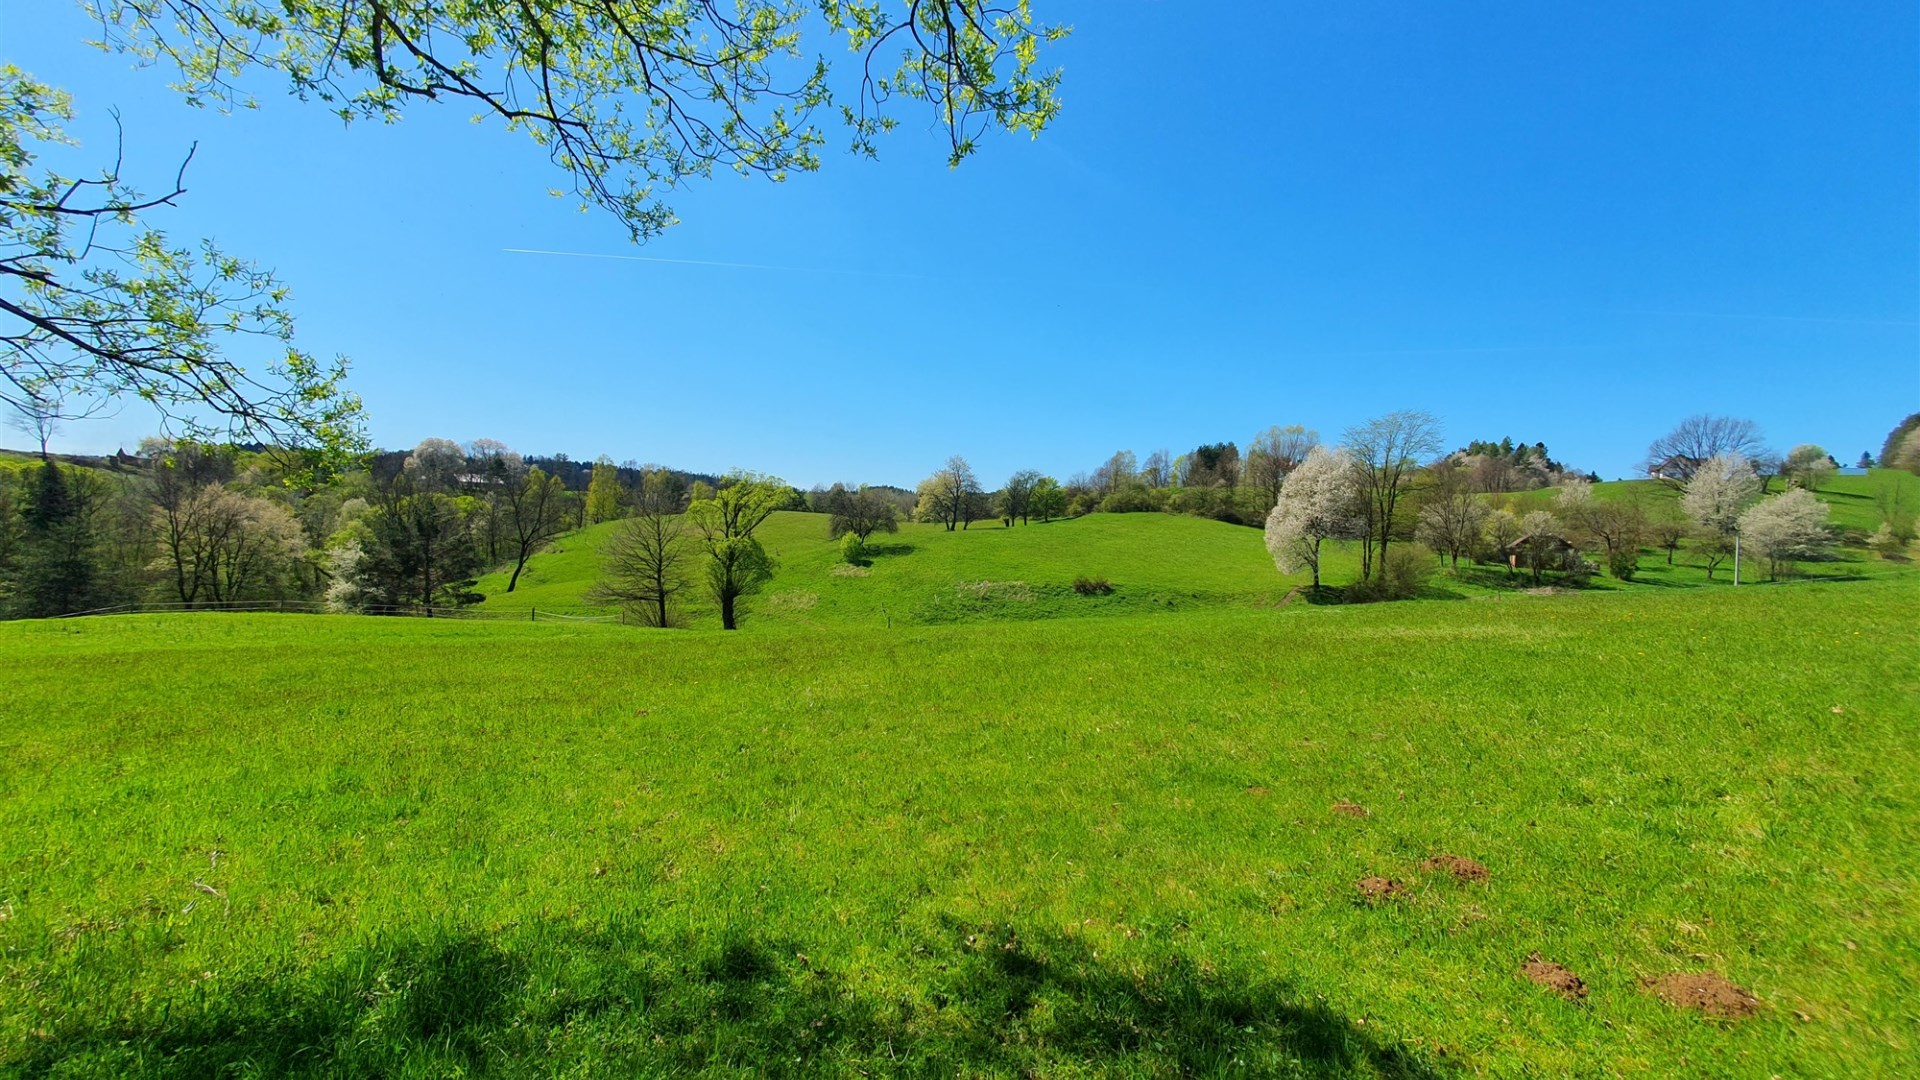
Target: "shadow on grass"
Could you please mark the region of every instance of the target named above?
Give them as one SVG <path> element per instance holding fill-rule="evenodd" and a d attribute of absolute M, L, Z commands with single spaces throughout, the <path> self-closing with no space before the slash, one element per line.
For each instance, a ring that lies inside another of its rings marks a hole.
<path fill-rule="evenodd" d="M 918 549 L 912 542 L 896 541 L 870 542 L 865 546 L 865 553 L 868 558 L 904 556 L 912 553 Z"/>
<path fill-rule="evenodd" d="M 692 1073 L 707 1070 L 774 1075 L 878 1073 L 1035 1075 L 1062 1070 L 1164 1075 L 1238 1071 L 1268 1076 L 1436 1078 L 1444 1074 L 1399 1046 L 1389 1045 L 1296 987 L 1269 978 L 1203 970 L 1175 951 L 1138 964 L 1103 960 L 1076 937 L 952 923 L 896 959 L 906 977 L 881 988 L 868 978 L 848 979 L 792 943 L 737 933 L 702 939 L 655 940 L 635 918 L 594 932 L 543 922 L 492 938 L 470 933 L 360 946 L 333 963 L 281 980 L 183 990 L 130 1015 L 99 1016 L 124 998 L 46 1020 L 50 1032 L 0 1069 L 25 1075 L 206 1076 L 480 1075 Z"/>

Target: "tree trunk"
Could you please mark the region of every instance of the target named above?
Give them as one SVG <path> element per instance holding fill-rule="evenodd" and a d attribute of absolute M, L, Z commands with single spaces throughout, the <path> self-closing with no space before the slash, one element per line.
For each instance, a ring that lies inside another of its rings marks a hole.
<path fill-rule="evenodd" d="M 528 555 L 524 549 L 519 557 L 514 570 L 510 577 L 509 587 L 505 592 L 512 593 L 516 587 L 518 578 L 521 574 L 528 560 Z"/>
<path fill-rule="evenodd" d="M 724 594 L 720 597 L 721 611 L 723 623 L 723 629 L 731 631 L 736 629 L 735 608 L 735 596 L 728 594 Z"/>

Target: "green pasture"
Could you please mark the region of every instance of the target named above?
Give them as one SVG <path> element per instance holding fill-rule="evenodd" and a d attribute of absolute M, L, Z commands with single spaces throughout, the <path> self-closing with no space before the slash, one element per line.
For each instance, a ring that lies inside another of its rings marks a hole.
<path fill-rule="evenodd" d="M 1004 528 L 996 519 L 951 532 L 936 524 L 904 523 L 897 534 L 877 534 L 867 566 L 848 567 L 828 535 L 826 515 L 789 512 L 775 514 L 757 534 L 779 563 L 775 578 L 746 604 L 750 625 L 879 626 L 1158 613 L 1206 608 L 1252 611 L 1272 607 L 1311 582 L 1310 574 L 1278 575 L 1258 529 L 1165 513 L 1105 514 Z M 507 573 L 488 574 L 477 585 L 489 612 L 543 609 L 576 613 L 594 609 L 585 596 L 600 570 L 599 548 L 619 525 L 611 522 L 567 535 L 533 558 L 514 593 L 506 593 Z M 1817 494 L 1833 508 L 1833 522 L 1852 533 L 1830 561 L 1802 563 L 1797 572 L 1804 577 L 1855 578 L 1907 573 L 1912 564 L 1881 559 L 1859 543 L 1880 521 L 1880 494 L 1900 484 L 1908 511 L 1920 510 L 1920 477 L 1897 470 L 1878 470 L 1870 477 L 1835 477 Z M 1665 551 L 1647 548 L 1637 580 L 1623 583 L 1600 573 L 1587 584 L 1597 592 L 1731 584 L 1731 564 L 1724 564 L 1712 580 L 1684 545 L 1669 564 Z M 1533 585 L 1527 575 L 1466 563 L 1436 574 L 1425 593 L 1429 599 L 1469 599 L 1507 594 Z M 1678 496 L 1674 488 L 1646 480 L 1595 485 L 1599 498 L 1640 498 L 1654 514 Z M 1322 577 L 1328 585 L 1343 585 L 1359 577 L 1357 545 L 1329 544 Z M 684 615 L 692 625 L 717 625 L 718 614 L 697 583 L 684 592 Z M 1115 589 L 1109 596 L 1079 596 L 1071 586 L 1078 577 L 1107 579 Z M 1518 496 L 1518 507 L 1551 506 L 1551 491 Z M 1765 568 L 1749 561 L 1743 572 L 1748 582 L 1764 578 Z"/>
<path fill-rule="evenodd" d="M 1232 556 L 1100 562 L 1093 546 L 1026 579 L 1090 571 L 1232 599 L 1153 617 L 874 624 L 857 592 L 813 607 L 847 614 L 832 633 L 766 618 L 759 633 L 661 632 L 606 625 L 255 615 L 148 615 L 0 625 L 0 1075 L 37 1077 L 787 1075 L 1176 1076 L 1897 1076 L 1920 1057 L 1920 739 L 1920 580 L 1910 575 L 1747 588 L 1657 589 L 1394 605 L 1260 608 L 1258 533 L 1175 519 L 1126 518 L 1246 547 Z M 1672 972 L 1716 972 L 1755 994 L 1758 1012 L 1732 1021 L 1664 1004 L 1643 984 Z M 902 578 L 950 545 L 1039 545 L 1105 525 L 1099 518 L 1009 532 L 903 533 Z M 1566 1001 L 1519 976 L 1531 953 L 1575 971 L 1589 996 Z M 790 574 L 826 572 L 789 523 L 773 529 Z M 1419 869 L 1443 852 L 1484 862 L 1484 882 Z M 1373 874 L 1402 882 L 1403 894 L 1368 905 L 1355 883 Z"/>

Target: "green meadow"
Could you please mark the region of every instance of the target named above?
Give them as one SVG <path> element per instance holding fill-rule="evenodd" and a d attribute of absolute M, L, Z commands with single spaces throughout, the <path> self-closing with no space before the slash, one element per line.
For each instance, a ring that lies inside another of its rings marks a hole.
<path fill-rule="evenodd" d="M 861 578 L 837 574 L 820 519 L 793 514 L 765 527 L 783 566 L 743 632 L 641 630 L 617 625 L 279 615 L 147 615 L 0 624 L 0 1075 L 41 1077 L 785 1075 L 1174 1076 L 1896 1076 L 1920 1056 L 1919 576 L 1851 549 L 1819 579 L 1728 588 L 1603 587 L 1551 595 L 1435 578 L 1458 601 L 1346 606 L 1288 603 L 1254 530 L 1161 515 L 1107 515 L 1022 529 L 902 530 Z M 1707 971 L 1752 992 L 1751 1015 L 1723 1018 L 1662 1001 L 1649 982 Z M 567 607 L 589 575 L 592 532 L 569 539 L 512 598 Z M 1585 997 L 1559 995 L 1521 976 L 1535 953 L 1582 979 Z M 1484 880 L 1421 868 L 1439 854 L 1477 860 Z M 1077 573 L 1109 576 L 1108 598 L 1060 591 Z M 1395 882 L 1387 896 L 1363 897 L 1366 877 Z M 962 592 L 981 580 L 1028 588 Z"/>
<path fill-rule="evenodd" d="M 798 627 L 886 626 L 1178 612 L 1220 607 L 1241 610 L 1271 608 L 1312 583 L 1309 574 L 1278 575 L 1258 529 L 1165 513 L 1101 514 L 1005 528 L 995 519 L 950 532 L 938 524 L 902 522 L 897 534 L 876 534 L 868 566 L 849 567 L 827 532 L 824 515 L 782 511 L 772 516 L 757 534 L 778 565 L 773 580 L 747 603 L 749 629 L 770 624 Z M 508 594 L 506 572 L 491 573 L 479 581 L 483 612 L 609 613 L 585 599 L 600 570 L 600 551 L 618 522 L 572 532 L 532 559 L 514 591 Z M 1920 509 L 1920 479 L 1900 470 L 1875 470 L 1871 476 L 1834 477 L 1817 495 L 1830 506 L 1833 524 L 1857 541 L 1836 549 L 1831 561 L 1802 563 L 1797 571 L 1806 578 L 1850 579 L 1905 573 L 1909 564 L 1880 559 L 1857 543 L 1880 522 L 1879 497 L 1898 487 L 1908 509 Z M 1587 583 L 1594 591 L 1626 591 L 1731 584 L 1731 565 L 1722 565 L 1711 581 L 1684 544 L 1669 564 L 1665 552 L 1648 548 L 1635 581 L 1619 582 L 1601 573 Z M 1457 573 L 1436 574 L 1424 593 L 1428 599 L 1455 600 L 1506 595 L 1533 585 L 1526 574 L 1463 562 Z M 1596 498 L 1639 498 L 1652 512 L 1678 500 L 1678 490 L 1655 482 L 1631 481 L 1595 485 Z M 1333 586 L 1359 577 L 1357 545 L 1329 543 L 1323 580 Z M 718 626 L 718 611 L 693 587 L 685 592 L 684 616 L 693 626 Z M 1079 596 L 1071 586 L 1081 576 L 1107 580 L 1115 588 L 1109 595 Z M 1553 491 L 1513 496 L 1519 508 L 1551 508 Z M 1748 562 L 1747 581 L 1764 576 L 1764 569 Z"/>

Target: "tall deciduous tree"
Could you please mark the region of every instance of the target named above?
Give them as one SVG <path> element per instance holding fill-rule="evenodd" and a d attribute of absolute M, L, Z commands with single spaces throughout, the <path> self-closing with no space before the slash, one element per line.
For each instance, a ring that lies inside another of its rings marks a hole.
<path fill-rule="evenodd" d="M 521 482 L 510 486 L 506 494 L 507 511 L 506 524 L 514 565 L 506 592 L 512 593 L 530 558 L 567 530 L 568 510 L 565 486 L 559 477 L 546 475 L 538 466 L 528 470 Z"/>
<path fill-rule="evenodd" d="M 1672 431 L 1653 441 L 1648 448 L 1645 466 L 1647 474 L 1683 486 L 1706 461 L 1719 456 L 1734 455 L 1750 460 L 1765 452 L 1765 440 L 1758 425 L 1749 420 L 1700 414 L 1681 421 Z"/>
<path fill-rule="evenodd" d="M 1001 493 L 1001 515 L 1010 521 L 1017 520 L 1026 525 L 1033 511 L 1033 498 L 1035 486 L 1045 478 L 1037 470 L 1019 470 L 1009 478 Z"/>
<path fill-rule="evenodd" d="M 1365 520 L 1361 505 L 1361 475 L 1356 462 L 1348 452 L 1315 446 L 1293 471 L 1265 522 L 1265 543 L 1281 573 L 1294 573 L 1303 568 L 1311 569 L 1314 589 L 1321 586 L 1321 544 L 1326 540 L 1351 538 L 1361 534 Z"/>
<path fill-rule="evenodd" d="M 1489 508 L 1473 491 L 1473 478 L 1469 467 L 1449 459 L 1438 463 L 1429 472 L 1430 480 L 1417 517 L 1416 536 L 1435 551 L 1450 560 L 1451 567 L 1457 569 L 1460 556 L 1471 553 L 1478 545 Z"/>
<path fill-rule="evenodd" d="M 622 489 L 619 481 L 617 468 L 609 457 L 603 455 L 593 464 L 585 500 L 584 512 L 586 524 L 595 524 L 620 518 Z"/>
<path fill-rule="evenodd" d="M 775 564 L 752 533 L 774 512 L 790 502 L 790 490 L 778 479 L 750 473 L 732 473 L 722 479 L 721 486 L 709 498 L 695 501 L 688 508 L 688 518 L 700 535 L 708 555 L 707 576 L 710 592 L 720 608 L 723 626 L 727 631 L 738 628 L 737 604 L 740 598 L 755 593 L 771 578 Z"/>
<path fill-rule="evenodd" d="M 1035 481 L 1029 497 L 1028 508 L 1031 515 L 1040 517 L 1044 523 L 1065 514 L 1068 500 L 1065 490 L 1056 479 L 1050 476 L 1042 476 Z"/>
<path fill-rule="evenodd" d="M 1348 429 L 1343 435 L 1343 445 L 1352 455 L 1360 472 L 1367 530 L 1362 549 L 1362 578 L 1371 578 L 1376 567 L 1384 567 L 1384 560 L 1398 524 L 1396 514 L 1424 459 L 1437 455 L 1441 448 L 1441 427 L 1437 418 L 1423 411 L 1396 411 Z"/>
<path fill-rule="evenodd" d="M 602 552 L 602 575 L 588 597 L 596 603 L 620 603 L 648 625 L 663 628 L 675 625 L 677 597 L 686 587 L 684 564 L 687 552 L 686 519 L 678 514 L 678 498 L 667 473 L 657 470 L 648 472 L 643 479 L 633 515 L 619 524 Z"/>
<path fill-rule="evenodd" d="M 1250 443 L 1245 460 L 1244 472 L 1247 485 L 1260 493 L 1266 506 L 1271 507 L 1277 501 L 1281 487 L 1291 472 L 1301 464 L 1310 450 L 1319 444 L 1318 433 L 1296 424 L 1284 427 L 1274 426 L 1261 433 Z"/>
<path fill-rule="evenodd" d="M 951 532 L 957 527 L 964 528 L 984 513 L 984 493 L 970 466 L 963 457 L 956 455 L 949 458 L 944 467 L 918 485 L 917 492 L 919 499 L 915 513 L 919 520 L 940 522 Z"/>

